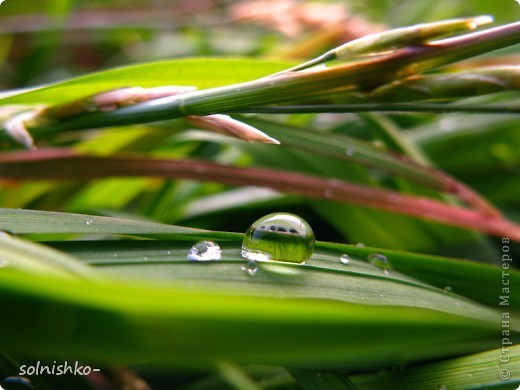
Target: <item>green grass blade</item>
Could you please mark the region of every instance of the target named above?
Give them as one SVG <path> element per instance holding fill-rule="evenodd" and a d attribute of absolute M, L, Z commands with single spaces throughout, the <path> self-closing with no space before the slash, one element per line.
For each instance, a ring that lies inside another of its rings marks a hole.
<path fill-rule="evenodd" d="M 483 349 L 497 342 L 495 323 L 441 312 L 411 307 L 355 305 L 332 300 L 323 300 L 249 296 L 173 286 L 147 287 L 141 284 L 117 282 L 95 284 L 95 288 L 65 280 L 43 276 L 35 284 L 35 278 L 13 272 L 2 272 L 0 276 L 1 310 L 10 314 L 4 321 L 0 341 L 7 352 L 14 353 L 22 351 L 36 357 L 57 359 L 66 354 L 82 360 L 109 361 L 123 363 L 134 363 L 152 359 L 156 366 L 175 365 L 201 367 L 222 359 L 245 363 L 324 367 L 376 367 L 428 357 L 437 357 Z M 368 341 L 379 345 L 378 350 L 366 351 Z"/>
<path fill-rule="evenodd" d="M 16 234 L 37 233 L 67 233 L 88 234 L 149 235 L 154 234 L 168 236 L 169 238 L 191 236 L 204 239 L 209 231 L 205 230 L 148 222 L 88 215 L 62 213 L 11 209 L 0 209 L 0 228 Z M 216 232 L 210 232 L 222 238 L 233 238 L 237 236 L 230 233 L 224 233 L 220 235 Z"/>
<path fill-rule="evenodd" d="M 289 373 L 294 377 L 300 386 L 305 390 L 319 390 L 323 389 L 338 390 L 356 390 L 358 389 L 349 379 L 337 372 L 324 372 L 290 369 L 289 368 Z"/>
<path fill-rule="evenodd" d="M 407 368 L 374 374 L 351 376 L 352 381 L 361 389 L 380 390 L 392 388 L 397 388 L 405 390 L 424 390 L 433 388 L 454 390 L 485 389 L 491 388 L 495 389 L 515 389 L 520 383 L 520 346 L 505 346 L 507 350 L 497 349 L 477 354 Z"/>
<path fill-rule="evenodd" d="M 286 67 L 288 62 L 264 61 L 258 60 L 236 59 L 194 58 L 196 59 L 179 59 L 138 64 L 98 72 L 31 90 L 27 92 L 23 91 L 0 99 L 0 104 L 57 104 L 77 99 L 103 91 L 129 86 L 153 87 L 167 85 L 179 85 L 196 86 L 200 88 L 210 88 L 259 78 Z"/>
<path fill-rule="evenodd" d="M 12 236 L 4 232 L 0 232 L 0 268 L 6 267 L 10 268 L 14 268 L 23 272 L 35 275 L 47 275 L 58 276 L 76 279 L 81 279 L 85 278 L 90 279 L 95 277 L 95 273 L 90 269 L 77 261 L 61 252 L 56 251 L 40 244 L 28 242 Z"/>
<path fill-rule="evenodd" d="M 322 244 L 307 264 L 261 264 L 258 273 L 252 276 L 242 270 L 244 262 L 240 255 L 240 245 L 235 242 L 221 241 L 224 251 L 223 260 L 203 264 L 187 261 L 185 257 L 190 244 L 182 241 L 133 241 L 62 242 L 54 245 L 98 266 L 96 281 L 70 279 L 47 274 L 37 275 L 15 267 L 4 267 L 0 273 L 0 311 L 11 314 L 4 319 L 0 341 L 8 353 L 16 354 L 22 351 L 36 357 L 56 359 L 64 355 L 100 362 L 136 363 L 150 358 L 159 366 L 182 366 L 199 367 L 223 360 L 245 363 L 273 364 L 321 368 L 346 367 L 372 368 L 486 349 L 499 341 L 496 335 L 501 323 L 500 312 L 479 305 L 462 297 L 436 289 L 393 271 L 386 273 L 361 258 L 353 258 L 347 267 L 338 261 L 343 249 Z M 175 227 L 139 221 L 132 222 L 100 217 L 85 225 L 85 216 L 15 210 L 18 228 L 29 223 L 33 230 L 41 229 L 46 220 L 64 232 L 108 232 L 110 227 L 115 231 L 126 225 L 125 233 L 171 232 Z M 35 261 L 41 260 L 38 253 L 23 254 Z M 365 349 L 368 342 L 379 344 L 376 350 Z M 185 238 L 195 242 L 190 230 Z M 219 233 L 211 238 L 218 240 Z"/>
<path fill-rule="evenodd" d="M 357 272 L 366 273 L 365 261 L 371 253 L 381 253 L 387 257 L 395 270 L 443 289 L 448 286 L 456 293 L 496 307 L 500 303 L 502 271 L 499 267 L 476 262 L 382 249 L 320 242 L 317 246 L 327 261 L 323 264 L 329 268 L 333 268 L 340 272 L 355 272 L 357 266 L 362 266 Z M 235 233 L 215 232 L 141 221 L 74 214 L 23 210 L 0 209 L 0 226 L 15 233 L 49 233 L 120 234 L 181 240 L 189 239 L 194 242 L 201 238 L 230 241 L 229 245 L 237 245 L 232 253 L 236 262 L 241 260 L 239 253 L 242 235 Z M 180 250 L 172 243 L 160 241 L 135 242 L 121 241 L 106 242 L 55 243 L 58 249 L 100 265 L 111 265 L 114 260 L 116 265 L 137 264 L 156 262 L 167 264 L 176 258 L 184 261 L 189 245 L 183 245 Z M 365 259 L 361 263 L 353 262 L 354 266 L 344 268 L 338 260 L 343 253 L 357 259 Z M 520 309 L 520 294 L 513 290 L 509 298 L 511 307 Z M 520 283 L 520 274 L 513 269 L 509 269 L 511 284 Z M 131 274 L 138 269 L 130 267 L 126 270 Z M 162 275 L 159 267 L 154 277 Z M 480 285 L 479 289 L 475 289 L 474 285 Z M 207 279 L 211 281 L 211 273 Z M 493 259 L 496 264 L 499 259 Z"/>

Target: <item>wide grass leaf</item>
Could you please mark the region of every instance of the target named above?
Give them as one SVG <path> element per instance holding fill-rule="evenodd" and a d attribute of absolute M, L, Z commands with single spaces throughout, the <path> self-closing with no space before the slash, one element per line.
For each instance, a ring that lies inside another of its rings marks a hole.
<path fill-rule="evenodd" d="M 209 88 L 252 80 L 281 70 L 287 67 L 287 62 L 277 61 L 237 59 L 197 58 L 195 59 L 181 59 L 153 62 L 126 66 L 98 72 L 57 83 L 25 91 L 0 99 L 0 104 L 56 104 L 80 98 L 103 91 L 130 86 L 139 86 L 143 88 L 168 85 L 195 86 L 199 88 Z"/>
<path fill-rule="evenodd" d="M 499 343 L 500 313 L 454 294 L 450 294 L 392 270 L 385 272 L 369 263 L 362 257 L 352 258 L 347 266 L 338 260 L 344 248 L 321 244 L 307 264 L 270 263 L 261 265 L 254 276 L 242 269 L 248 265 L 240 255 L 240 235 L 197 231 L 202 236 L 219 241 L 224 249 L 221 261 L 202 263 L 185 260 L 187 251 L 198 236 L 193 230 L 147 222 L 57 213 L 3 210 L 0 223 L 14 232 L 43 231 L 46 222 L 48 232 L 105 234 L 114 233 L 146 236 L 172 233 L 178 241 L 95 241 L 57 242 L 52 245 L 76 257 L 97 266 L 90 279 L 72 279 L 48 274 L 36 275 L 19 266 L 20 259 L 2 268 L 0 275 L 1 311 L 10 314 L 3 320 L 0 341 L 7 352 L 29 354 L 34 357 L 53 359 L 66 355 L 89 361 L 130 363 L 147 362 L 159 367 L 168 365 L 202 367 L 223 359 L 243 363 L 256 363 L 319 368 L 374 368 L 484 350 Z M 19 257 L 40 261 L 40 255 L 30 250 L 32 243 L 27 243 L 27 252 L 21 249 Z M 366 349 L 368 344 L 378 344 L 378 349 Z"/>

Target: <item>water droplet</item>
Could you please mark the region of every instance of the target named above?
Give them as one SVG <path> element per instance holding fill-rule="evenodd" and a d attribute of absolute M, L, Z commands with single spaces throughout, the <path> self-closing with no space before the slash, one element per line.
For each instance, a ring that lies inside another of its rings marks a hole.
<path fill-rule="evenodd" d="M 350 157 L 354 156 L 355 152 L 355 149 L 353 148 L 347 148 L 346 153 L 346 155 Z"/>
<path fill-rule="evenodd" d="M 365 247 L 365 244 L 363 243 L 358 243 L 354 246 L 359 247 Z"/>
<path fill-rule="evenodd" d="M 27 378 L 23 377 L 12 376 L 4 379 L 1 384 L 1 387 L 6 389 L 7 390 L 29 390 L 34 389 L 34 387 L 31 381 Z"/>
<path fill-rule="evenodd" d="M 248 275 L 252 276 L 256 274 L 258 270 L 258 266 L 256 261 L 252 260 L 249 260 L 245 265 L 241 267 L 241 270 L 247 272 L 248 274 Z"/>
<path fill-rule="evenodd" d="M 448 390 L 447 386 L 445 385 L 437 385 L 436 388 L 436 390 Z"/>
<path fill-rule="evenodd" d="M 90 218 L 84 223 L 87 225 L 91 225 L 93 223 L 93 219 L 91 218 Z"/>
<path fill-rule="evenodd" d="M 167 252 L 167 255 L 171 255 L 171 251 L 169 249 Z"/>
<path fill-rule="evenodd" d="M 329 189 L 325 190 L 323 194 L 325 198 L 329 199 L 333 197 L 334 195 L 334 194 L 333 190 Z"/>
<path fill-rule="evenodd" d="M 368 261 L 372 264 L 379 268 L 384 270 L 385 274 L 387 274 L 388 270 L 392 268 L 391 263 L 390 263 L 385 255 L 378 253 L 373 253 L 368 256 Z"/>
<path fill-rule="evenodd" d="M 447 286 L 442 290 L 446 293 L 452 293 L 453 289 L 451 288 L 453 287 Z"/>
<path fill-rule="evenodd" d="M 302 263 L 308 260 L 313 253 L 315 240 L 314 234 L 309 224 L 301 218 L 295 215 L 287 213 L 274 213 L 263 217 L 254 222 L 245 234 L 242 245 L 242 256 L 249 260 L 260 261 L 266 261 L 273 260 L 297 263 Z"/>
<path fill-rule="evenodd" d="M 146 256 L 144 256 L 144 260 L 148 260 L 148 257 Z"/>
<path fill-rule="evenodd" d="M 341 264 L 348 265 L 350 261 L 350 258 L 348 254 L 344 254 L 340 256 L 340 260 Z"/>
<path fill-rule="evenodd" d="M 199 241 L 192 246 L 188 252 L 187 257 L 188 260 L 199 261 L 212 261 L 220 259 L 222 254 L 220 246 L 214 242 L 202 240 L 203 241 Z"/>

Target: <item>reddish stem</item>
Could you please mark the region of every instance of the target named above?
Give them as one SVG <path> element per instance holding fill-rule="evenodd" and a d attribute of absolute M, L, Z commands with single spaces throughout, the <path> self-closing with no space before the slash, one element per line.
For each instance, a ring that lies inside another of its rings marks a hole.
<path fill-rule="evenodd" d="M 325 179 L 299 173 L 259 168 L 244 168 L 220 165 L 215 163 L 191 160 L 176 160 L 156 159 L 134 156 L 109 157 L 82 155 L 68 149 L 46 149 L 35 151 L 23 151 L 0 154 L 0 178 L 19 180 L 52 179 L 65 180 L 81 180 L 105 177 L 125 177 L 146 176 L 166 178 L 182 178 L 216 182 L 234 185 L 254 185 L 268 187 L 287 192 L 301 194 L 313 198 L 333 200 L 381 209 L 483 232 L 501 237 L 508 237 L 512 240 L 520 241 L 520 226 L 501 217 L 493 216 L 479 211 L 446 204 L 430 198 L 404 195 L 399 192 L 350 183 L 334 179 Z"/>

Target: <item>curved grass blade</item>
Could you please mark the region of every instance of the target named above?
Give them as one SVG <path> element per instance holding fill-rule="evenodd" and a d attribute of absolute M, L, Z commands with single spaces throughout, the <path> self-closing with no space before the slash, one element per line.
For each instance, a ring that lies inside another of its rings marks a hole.
<path fill-rule="evenodd" d="M 321 372 L 305 370 L 288 369 L 289 373 L 294 377 L 300 386 L 305 390 L 319 390 L 323 389 L 338 390 L 359 390 L 349 379 L 337 372 Z"/>
<path fill-rule="evenodd" d="M 204 238 L 210 233 L 215 235 L 221 239 L 231 239 L 236 238 L 236 234 L 230 233 L 218 232 L 172 225 L 168 225 L 144 221 L 137 221 L 126 219 L 88 215 L 42 211 L 14 209 L 0 209 L 0 229 L 6 230 L 15 234 L 40 233 L 61 233 L 94 234 L 141 235 L 159 235 L 171 239 L 188 236 L 196 238 Z"/>
<path fill-rule="evenodd" d="M 44 86 L 27 91 L 23 90 L 15 94 L 11 93 L 6 97 L 0 99 L 0 104 L 8 105 L 15 104 L 57 104 L 77 99 L 100 92 L 128 86 L 139 86 L 144 88 L 175 84 L 180 85 L 196 86 L 200 88 L 210 88 L 250 80 L 267 75 L 286 66 L 288 62 L 238 59 L 193 58 L 195 59 L 179 59 L 138 64 L 98 72 L 54 84 Z"/>
<path fill-rule="evenodd" d="M 236 263 L 244 263 L 239 253 L 243 234 L 207 231 L 141 221 L 74 214 L 25 210 L 0 209 L 0 226 L 19 234 L 28 233 L 51 232 L 92 234 L 120 234 L 180 240 L 186 242 L 182 247 L 172 241 L 113 241 L 57 242 L 51 244 L 58 249 L 97 266 L 125 265 L 149 266 L 153 265 L 164 266 L 178 261 L 185 262 L 187 252 L 191 244 L 187 245 L 186 240 L 192 243 L 200 239 L 218 240 L 230 260 Z M 496 307 L 501 293 L 502 268 L 491 265 L 458 259 L 453 259 L 421 254 L 340 244 L 317 242 L 317 252 L 321 253 L 316 264 L 339 273 L 357 273 L 365 274 L 370 271 L 375 276 L 381 276 L 381 271 L 365 263 L 368 256 L 374 253 L 384 254 L 397 272 L 418 279 L 442 289 L 448 286 L 452 288 L 453 292 Z M 508 299 L 512 308 L 520 308 L 520 295 L 514 290 Z M 512 284 L 520 284 L 520 276 L 517 271 L 509 269 L 509 277 Z M 350 255 L 354 262 L 347 268 L 339 261 L 342 254 Z M 155 277 L 164 280 L 170 277 L 158 272 Z M 212 276 L 211 272 L 206 277 L 211 282 Z M 91 224 L 87 226 L 84 222 L 92 220 Z M 128 272 L 132 273 L 135 268 L 129 268 Z M 475 285 L 481 286 L 475 290 Z"/>
<path fill-rule="evenodd" d="M 336 158 L 347 161 L 354 162 L 402 177 L 434 189 L 454 194 L 473 207 L 494 218 L 499 217 L 500 213 L 495 207 L 466 185 L 447 174 L 430 166 L 417 163 L 406 156 L 394 154 L 379 150 L 375 147 L 352 137 L 334 134 L 329 134 L 326 138 L 313 132 L 258 120 L 248 120 L 261 128 L 268 126 L 269 132 L 281 140 L 284 145 L 293 148 Z"/>
<path fill-rule="evenodd" d="M 134 363 L 148 361 L 157 366 L 205 367 L 223 359 L 241 363 L 253 363 L 322 368 L 377 368 L 388 365 L 485 349 L 499 341 L 496 334 L 500 322 L 497 314 L 467 301 L 465 305 L 477 310 L 467 316 L 443 312 L 441 301 L 431 302 L 439 311 L 413 307 L 414 296 L 409 296 L 409 303 L 401 302 L 390 306 L 353 304 L 331 299 L 316 299 L 311 292 L 307 297 L 294 298 L 290 296 L 281 299 L 277 293 L 254 296 L 243 290 L 225 292 L 185 286 L 181 283 L 154 285 L 141 281 L 104 278 L 92 285 L 47 275 L 37 276 L 4 271 L 0 273 L 0 311 L 10 314 L 1 322 L 0 342 L 8 353 L 24 352 L 38 358 L 58 359 L 66 355 L 85 361 L 120 363 Z M 441 292 L 430 291 L 431 297 L 462 303 L 459 298 L 450 297 Z M 190 264 L 194 272 L 214 264 Z M 278 285 L 294 277 L 290 275 L 280 275 Z M 366 350 L 369 341 L 378 345 L 377 350 Z M 347 295 L 351 287 L 343 282 L 342 288 Z M 237 266 L 236 271 L 246 278 L 251 278 Z M 422 297 L 415 302 L 425 302 Z M 248 283 L 255 284 L 254 277 Z"/>
<path fill-rule="evenodd" d="M 334 200 L 362 205 L 415 216 L 500 236 L 507 236 L 516 241 L 520 241 L 520 227 L 509 221 L 472 210 L 445 204 L 429 198 L 404 195 L 398 192 L 374 188 L 333 179 L 323 179 L 318 177 L 283 171 L 254 168 L 240 168 L 199 161 L 155 159 L 136 157 L 99 157 L 76 154 L 68 150 L 43 150 L 32 154 L 26 152 L 5 154 L 0 157 L 5 169 L 0 173 L 0 177 L 12 179 L 85 179 L 116 176 L 148 176 L 170 178 L 186 178 L 219 182 L 236 185 L 249 185 L 253 183 L 258 186 L 265 186 L 284 191 L 302 194 L 314 198 Z M 68 167 L 66 171 L 61 169 L 64 163 Z"/>
<path fill-rule="evenodd" d="M 5 272 L 20 272 L 35 275 L 46 275 L 77 279 L 91 279 L 95 278 L 95 273 L 89 268 L 80 263 L 74 258 L 68 256 L 63 253 L 39 244 L 26 241 L 0 231 L 0 271 Z"/>
<path fill-rule="evenodd" d="M 397 388 L 405 390 L 423 390 L 435 388 L 440 389 L 460 390 L 490 388 L 509 389 L 515 389 L 520 383 L 520 379 L 517 373 L 520 372 L 520 346 L 507 347 L 507 352 L 501 349 L 496 349 L 472 355 L 451 359 L 444 360 L 439 362 L 423 364 L 419 366 L 371 374 L 349 376 L 359 389 L 381 390 L 391 388 Z"/>
<path fill-rule="evenodd" d="M 188 251 L 194 243 L 194 242 L 126 242 L 52 243 L 53 246 L 79 258 L 91 265 L 99 267 L 103 274 L 114 277 L 122 277 L 139 282 L 180 286 L 190 289 L 242 295 L 267 296 L 273 297 L 280 296 L 296 298 L 332 299 L 351 303 L 386 306 L 402 305 L 436 310 L 468 317 L 500 322 L 500 318 L 492 310 L 476 305 L 460 296 L 437 289 L 395 272 L 385 271 L 371 264 L 366 259 L 351 257 L 348 267 L 340 262 L 340 255 L 335 255 L 317 249 L 310 260 L 304 264 L 291 264 L 276 262 L 256 265 L 254 279 L 244 270 L 245 260 L 240 254 L 242 245 L 221 243 L 223 250 L 222 259 L 208 264 L 197 264 L 186 259 Z"/>

